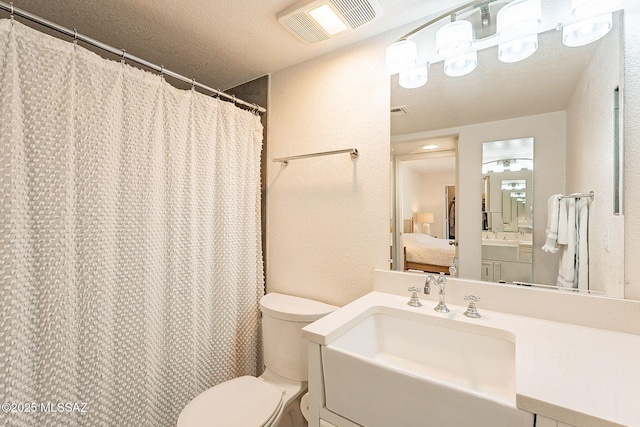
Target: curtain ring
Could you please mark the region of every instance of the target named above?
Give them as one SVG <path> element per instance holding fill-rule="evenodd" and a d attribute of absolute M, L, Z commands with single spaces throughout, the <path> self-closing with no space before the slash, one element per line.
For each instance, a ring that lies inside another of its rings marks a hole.
<path fill-rule="evenodd" d="M 77 29 L 75 28 L 73 29 L 74 35 L 74 45 L 77 45 L 78 40 L 77 37 Z"/>
<path fill-rule="evenodd" d="M 161 78 L 164 80 L 164 67 L 165 66 L 161 65 L 160 74 Z"/>
<path fill-rule="evenodd" d="M 232 101 L 235 106 L 237 101 L 237 100 L 235 95 L 232 95 Z"/>
<path fill-rule="evenodd" d="M 220 93 L 221 93 L 220 89 L 217 89 L 214 94 L 214 98 L 218 98 L 220 97 Z"/>
<path fill-rule="evenodd" d="M 122 49 L 121 62 L 121 64 L 125 64 L 126 54 L 126 50 L 124 49 Z"/>
<path fill-rule="evenodd" d="M 195 90 L 195 78 L 192 78 L 191 81 L 191 90 Z"/>
<path fill-rule="evenodd" d="M 10 18 L 12 23 L 13 23 L 14 17 L 14 6 L 13 2 L 10 2 Z"/>
<path fill-rule="evenodd" d="M 251 111 L 255 114 L 253 115 L 259 116 L 259 109 L 258 105 L 254 103 L 253 106 L 253 110 Z"/>

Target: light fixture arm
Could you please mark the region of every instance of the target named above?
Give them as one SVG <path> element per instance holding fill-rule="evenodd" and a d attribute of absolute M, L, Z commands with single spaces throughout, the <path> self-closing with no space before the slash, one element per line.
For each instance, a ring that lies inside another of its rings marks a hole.
<path fill-rule="evenodd" d="M 426 28 L 438 22 L 447 17 L 450 17 L 451 22 L 455 21 L 457 13 L 466 9 L 471 8 L 480 4 L 485 3 L 490 3 L 497 0 L 474 0 L 453 9 L 435 18 L 420 26 L 398 39 L 396 42 L 400 41 L 405 40 Z"/>

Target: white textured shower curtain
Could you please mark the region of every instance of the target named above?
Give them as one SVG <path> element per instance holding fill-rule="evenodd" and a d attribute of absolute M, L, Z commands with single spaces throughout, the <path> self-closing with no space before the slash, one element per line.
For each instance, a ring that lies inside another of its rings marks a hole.
<path fill-rule="evenodd" d="M 102 58 L 80 47 L 20 25 L 0 20 L 0 239 L 0 401 L 15 404 L 0 411 L 0 426 L 172 426 L 186 403 L 203 389 L 238 375 L 257 373 L 260 343 L 258 302 L 263 293 L 259 192 L 262 128 L 259 118 L 228 103 L 195 92 L 175 89 L 155 74 Z"/>

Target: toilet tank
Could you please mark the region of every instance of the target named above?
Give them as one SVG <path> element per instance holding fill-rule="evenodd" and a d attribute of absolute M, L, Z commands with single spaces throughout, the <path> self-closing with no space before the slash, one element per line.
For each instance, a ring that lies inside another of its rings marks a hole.
<path fill-rule="evenodd" d="M 260 301 L 260 308 L 262 312 L 262 326 L 265 366 L 274 373 L 283 377 L 297 381 L 307 381 L 308 376 L 307 367 L 307 342 L 302 337 L 301 329 L 316 320 L 337 309 L 338 307 L 303 298 L 276 293 L 267 293 Z"/>

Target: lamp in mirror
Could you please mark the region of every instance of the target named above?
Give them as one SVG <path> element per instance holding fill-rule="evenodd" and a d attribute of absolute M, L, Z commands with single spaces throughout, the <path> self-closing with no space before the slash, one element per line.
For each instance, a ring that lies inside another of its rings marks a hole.
<path fill-rule="evenodd" d="M 435 222 L 434 213 L 428 212 L 426 213 L 418 213 L 417 218 L 417 222 L 422 224 L 423 229 L 423 233 L 426 234 L 431 235 L 431 230 L 430 225 Z"/>

